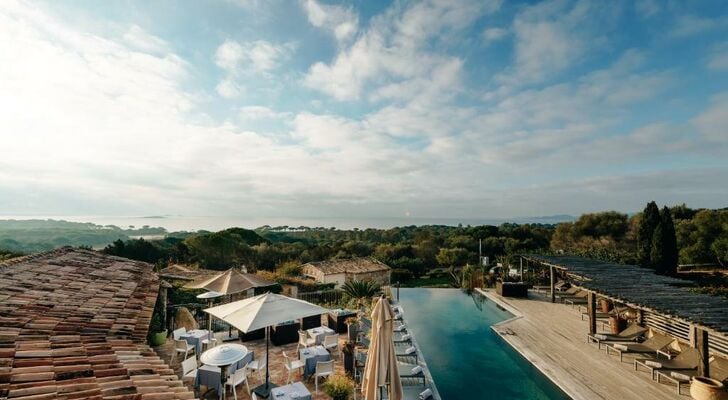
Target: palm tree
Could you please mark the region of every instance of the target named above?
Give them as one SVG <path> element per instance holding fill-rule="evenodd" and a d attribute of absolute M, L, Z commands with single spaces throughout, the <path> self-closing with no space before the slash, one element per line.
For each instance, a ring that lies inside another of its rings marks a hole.
<path fill-rule="evenodd" d="M 379 293 L 381 288 L 379 284 L 372 281 L 351 280 L 345 283 L 342 288 L 347 297 L 360 301 L 361 299 L 370 298 L 370 299 Z"/>

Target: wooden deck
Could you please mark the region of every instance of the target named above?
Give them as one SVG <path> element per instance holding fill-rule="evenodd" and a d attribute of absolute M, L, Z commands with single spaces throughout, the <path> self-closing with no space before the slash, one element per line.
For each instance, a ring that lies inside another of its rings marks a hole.
<path fill-rule="evenodd" d="M 674 385 L 659 384 L 652 380 L 646 371 L 635 372 L 633 365 L 634 355 L 626 354 L 622 363 L 614 352 L 608 356 L 603 348 L 598 350 L 596 344 L 587 344 L 588 321 L 582 321 L 578 308 L 560 304 L 552 304 L 543 296 L 529 292 L 530 299 L 503 298 L 492 291 L 485 290 L 486 296 L 515 314 L 516 318 L 497 325 L 493 328 L 505 341 L 511 345 L 570 396 L 575 400 L 588 399 L 622 400 L 663 399 L 683 399 L 688 398 L 689 389 L 684 385 L 682 397 L 676 394 Z"/>

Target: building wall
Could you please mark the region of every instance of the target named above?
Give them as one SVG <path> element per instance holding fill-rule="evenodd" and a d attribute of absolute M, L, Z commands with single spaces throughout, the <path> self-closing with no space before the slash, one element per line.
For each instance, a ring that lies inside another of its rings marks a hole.
<path fill-rule="evenodd" d="M 326 275 L 323 283 L 336 283 L 336 288 L 340 288 L 346 281 L 346 274 L 344 273 L 340 273 L 338 274 L 334 274 Z"/>
<path fill-rule="evenodd" d="M 376 282 L 382 285 L 390 285 L 391 270 L 387 270 L 383 271 L 379 271 L 363 273 L 347 273 L 347 281 L 355 280 L 364 281 L 371 281 Z"/>
<path fill-rule="evenodd" d="M 315 267 L 310 265 L 303 266 L 302 273 L 306 276 L 310 277 L 321 283 L 335 283 L 337 288 L 339 288 L 346 282 L 353 280 L 364 280 L 373 281 L 383 285 L 389 285 L 390 281 L 391 271 L 389 270 L 361 273 L 341 273 L 325 275 L 322 271 Z"/>

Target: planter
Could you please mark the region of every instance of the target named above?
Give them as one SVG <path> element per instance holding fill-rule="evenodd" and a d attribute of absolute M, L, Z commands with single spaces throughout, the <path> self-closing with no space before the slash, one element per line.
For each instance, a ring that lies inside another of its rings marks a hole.
<path fill-rule="evenodd" d="M 151 333 L 150 336 L 150 344 L 153 348 L 154 347 L 160 346 L 166 343 L 166 340 L 168 331 L 166 330 L 165 330 L 161 332 Z"/>
<path fill-rule="evenodd" d="M 717 380 L 705 377 L 695 377 L 691 380 L 690 391 L 692 399 L 699 400 L 724 400 L 728 399 L 728 392 L 726 392 L 723 384 Z"/>
<path fill-rule="evenodd" d="M 496 283 L 496 293 L 504 297 L 528 298 L 528 285 L 523 282 L 500 282 L 500 281 Z"/>
<path fill-rule="evenodd" d="M 359 331 L 358 326 L 357 324 L 348 324 L 348 340 L 352 342 L 356 342 Z"/>
<path fill-rule="evenodd" d="M 617 334 L 626 328 L 627 324 L 627 320 L 622 318 L 618 316 L 610 316 L 609 318 L 609 322 L 612 334 Z"/>
<path fill-rule="evenodd" d="M 606 313 L 608 313 L 611 309 L 611 305 L 609 301 L 605 299 L 600 299 L 599 302 L 600 311 Z"/>

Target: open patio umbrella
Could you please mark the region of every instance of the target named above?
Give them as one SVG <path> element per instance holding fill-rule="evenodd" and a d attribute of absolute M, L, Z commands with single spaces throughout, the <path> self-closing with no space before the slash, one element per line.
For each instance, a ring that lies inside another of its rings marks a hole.
<path fill-rule="evenodd" d="M 268 361 L 269 337 L 270 327 L 279 323 L 327 313 L 327 309 L 304 301 L 268 292 L 264 294 L 203 310 L 211 315 L 221 319 L 245 333 L 264 328 L 266 329 L 266 359 Z M 269 362 L 266 361 L 266 383 L 253 390 L 262 397 L 267 398 L 271 389 L 276 386 L 269 382 Z"/>
<path fill-rule="evenodd" d="M 277 284 L 276 283 L 259 277 L 253 274 L 244 273 L 234 267 L 224 272 L 210 278 L 204 278 L 185 285 L 185 288 L 192 289 L 205 289 L 209 291 L 213 291 L 225 295 L 229 295 L 246 291 L 252 288 L 272 286 Z"/>
<path fill-rule="evenodd" d="M 380 400 L 382 387 L 388 387 L 388 400 L 399 400 L 403 399 L 401 380 L 400 381 L 393 337 L 393 329 L 394 315 L 387 300 L 383 296 L 377 303 L 372 311 L 371 320 L 372 327 L 370 347 L 368 353 L 362 383 L 362 391 L 365 400 L 376 400 L 378 391 Z"/>
<path fill-rule="evenodd" d="M 276 285 L 276 283 L 259 277 L 253 274 L 244 273 L 234 267 L 224 272 L 209 278 L 203 278 L 190 283 L 183 287 L 190 289 L 204 289 L 218 293 L 222 295 L 231 295 L 249 290 L 250 289 L 260 287 L 266 287 Z M 222 340 L 230 340 L 235 339 L 232 334 L 232 327 L 228 332 L 228 336 Z"/>
<path fill-rule="evenodd" d="M 227 378 L 226 368 L 236 362 L 241 360 L 247 355 L 248 351 L 245 347 L 239 344 L 226 344 L 212 348 L 201 354 L 200 360 L 203 364 L 220 367 L 221 373 L 221 377 L 222 393 L 219 393 L 223 399 L 226 397 L 225 382 Z"/>
<path fill-rule="evenodd" d="M 208 300 L 208 307 L 212 307 L 213 299 L 221 296 L 223 295 L 219 293 L 214 291 L 209 291 L 207 292 L 206 292 L 196 296 L 196 298 L 201 299 Z M 208 329 L 211 333 L 212 331 L 212 317 L 208 318 Z"/>

